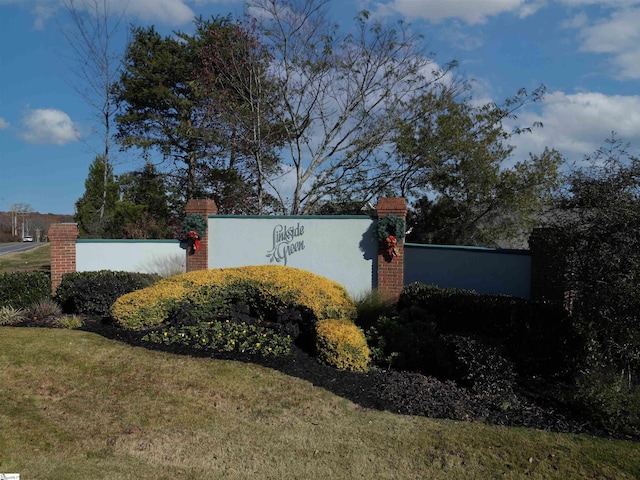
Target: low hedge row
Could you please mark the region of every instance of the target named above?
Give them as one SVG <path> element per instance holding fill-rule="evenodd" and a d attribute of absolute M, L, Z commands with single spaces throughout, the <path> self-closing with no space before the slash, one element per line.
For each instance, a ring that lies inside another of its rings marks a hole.
<path fill-rule="evenodd" d="M 63 275 L 61 283 L 58 287 L 54 298 L 59 302 L 65 313 L 72 313 L 101 316 L 108 316 L 112 305 L 120 296 L 150 286 L 160 279 L 159 275 L 130 272 L 101 270 L 103 271 L 75 272 Z"/>
<path fill-rule="evenodd" d="M 0 273 L 0 308 L 5 307 L 11 307 L 17 309 L 26 309 L 43 299 L 50 298 L 51 294 L 51 282 L 50 277 L 46 272 L 32 271 Z"/>
<path fill-rule="evenodd" d="M 448 288 L 440 288 L 415 282 L 404 287 L 398 302 L 398 310 L 411 313 L 399 317 L 399 321 L 414 322 L 433 322 L 439 333 L 490 337 L 504 345 L 509 356 L 515 363 L 519 372 L 528 375 L 562 376 L 571 373 L 575 367 L 574 363 L 583 347 L 582 337 L 575 331 L 573 322 L 561 305 L 532 301 L 514 297 L 495 295 L 481 295 L 471 291 Z"/>

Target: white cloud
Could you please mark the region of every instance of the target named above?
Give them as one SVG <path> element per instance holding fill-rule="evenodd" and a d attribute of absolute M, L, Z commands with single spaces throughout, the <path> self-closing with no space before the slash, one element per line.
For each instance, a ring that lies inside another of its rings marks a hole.
<path fill-rule="evenodd" d="M 613 11 L 608 17 L 589 22 L 583 12 L 564 24 L 565 28 L 578 28 L 581 45 L 580 50 L 584 52 L 606 54 L 611 55 L 612 70 L 611 75 L 622 80 L 640 79 L 640 8 L 620 8 Z"/>
<path fill-rule="evenodd" d="M 588 25 L 589 19 L 587 15 L 583 12 L 578 14 L 562 22 L 561 21 L 561 26 L 565 28 L 572 29 L 577 29 L 582 28 Z"/>
<path fill-rule="evenodd" d="M 180 25 L 191 22 L 194 18 L 195 14 L 191 8 L 186 4 L 184 0 L 111 0 L 111 8 L 118 12 L 126 9 L 127 15 L 133 16 L 142 20 L 149 21 L 159 21 L 168 25 Z"/>
<path fill-rule="evenodd" d="M 244 0 L 108 0 L 108 8 L 113 13 L 120 13 L 126 11 L 126 15 L 148 22 L 159 22 L 169 25 L 182 25 L 191 22 L 196 15 L 189 4 L 201 5 L 207 3 L 240 3 Z M 64 8 L 65 0 L 0 0 L 0 5 L 7 4 L 16 4 L 30 10 L 34 16 L 34 29 L 43 29 L 46 23 L 56 12 Z M 74 0 L 75 5 L 81 9 L 93 10 L 93 0 Z"/>
<path fill-rule="evenodd" d="M 540 9 L 546 6 L 547 3 L 546 0 L 536 0 L 534 1 L 530 1 L 522 5 L 519 11 L 518 16 L 522 19 L 534 14 Z"/>
<path fill-rule="evenodd" d="M 585 155 L 591 155 L 614 130 L 620 139 L 640 149 L 640 95 L 627 96 L 617 95 L 608 96 L 598 92 L 590 92 L 571 94 L 558 91 L 546 95 L 538 113 L 527 112 L 519 115 L 518 125 L 529 125 L 535 121 L 543 122 L 544 128 L 535 129 L 533 133 L 520 136 L 516 140 L 519 154 L 525 154 L 529 152 L 539 154 L 546 146 L 554 148 L 571 160 L 580 160 Z"/>
<path fill-rule="evenodd" d="M 516 13 L 522 18 L 535 12 L 543 4 L 538 0 L 482 0 L 472 1 L 450 0 L 393 0 L 387 7 L 400 13 L 410 18 L 422 18 L 434 21 L 438 21 L 448 18 L 459 18 L 470 24 L 485 23 L 488 17 L 507 12 Z"/>
<path fill-rule="evenodd" d="M 574 7 L 578 7 L 592 5 L 597 5 L 601 7 L 613 7 L 617 8 L 636 5 L 640 3 L 638 0 L 555 0 L 559 3 L 567 6 Z"/>
<path fill-rule="evenodd" d="M 9 128 L 10 124 L 4 118 L 0 117 L 0 130 L 6 129 Z"/>
<path fill-rule="evenodd" d="M 62 145 L 72 142 L 78 141 L 80 137 L 79 133 L 71 119 L 65 112 L 53 109 L 37 109 L 28 111 L 22 121 L 24 129 L 20 136 L 24 140 L 28 143 Z"/>
<path fill-rule="evenodd" d="M 33 11 L 35 18 L 33 28 L 36 30 L 42 30 L 47 20 L 49 20 L 55 13 L 55 8 L 48 4 L 44 4 L 40 5 L 34 5 Z"/>

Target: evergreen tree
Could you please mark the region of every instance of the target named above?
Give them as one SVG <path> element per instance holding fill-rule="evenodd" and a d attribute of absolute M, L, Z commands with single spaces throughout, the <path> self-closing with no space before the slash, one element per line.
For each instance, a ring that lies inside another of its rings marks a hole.
<path fill-rule="evenodd" d="M 153 27 L 134 29 L 126 52 L 123 70 L 115 90 L 120 110 L 116 120 L 118 127 L 117 139 L 124 148 L 142 148 L 145 152 L 155 150 L 176 167 L 167 169 L 172 178 L 170 185 L 179 206 L 191 198 L 215 197 L 222 206 L 229 204 L 228 210 L 236 211 L 252 203 L 260 209 L 266 196 L 263 192 L 264 179 L 278 163 L 270 151 L 268 142 L 276 136 L 266 134 L 267 129 L 263 126 L 269 118 L 265 113 L 256 114 L 249 125 L 246 104 L 249 100 L 245 91 L 230 83 L 252 78 L 251 86 L 262 85 L 258 77 L 264 74 L 269 63 L 251 50 L 256 42 L 248 38 L 250 31 L 242 28 L 228 17 L 217 17 L 206 21 L 200 18 L 195 21 L 196 31 L 192 35 L 179 32 L 163 38 Z M 237 179 L 241 179 L 243 195 L 228 201 L 220 196 L 238 191 Z M 249 142 L 248 135 L 257 131 L 261 134 L 258 142 Z M 228 51 L 229 55 L 216 55 L 221 50 Z"/>
<path fill-rule="evenodd" d="M 640 384 L 640 157 L 628 153 L 629 145 L 620 141 L 614 134 L 603 147 L 585 159 L 585 167 L 572 171 L 568 176 L 566 188 L 557 199 L 557 208 L 546 222 L 545 238 L 555 240 L 554 247 L 566 265 L 564 282 L 566 291 L 571 292 L 571 310 L 579 330 L 589 339 L 585 368 L 592 371 L 607 370 L 626 379 L 629 386 Z"/>
<path fill-rule="evenodd" d="M 76 211 L 74 219 L 78 224 L 81 238 L 103 238 L 109 235 L 109 226 L 118 196 L 118 190 L 111 167 L 105 160 L 103 156 L 97 156 L 89 168 L 88 176 L 85 182 L 85 193 L 76 203 L 75 207 Z"/>
<path fill-rule="evenodd" d="M 514 112 L 524 104 L 538 101 L 545 91 L 542 87 L 530 93 L 522 90 L 501 105 L 491 104 L 476 106 L 470 97 L 459 99 L 455 92 L 447 90 L 427 93 L 407 108 L 410 113 L 399 125 L 395 142 L 397 161 L 397 176 L 391 183 L 403 197 L 417 198 L 408 220 L 413 229 L 408 241 L 420 243 L 501 246 L 520 246 L 525 241 L 540 215 L 551 202 L 551 194 L 558 184 L 558 168 L 563 160 L 559 153 L 548 149 L 539 155 L 530 155 L 528 159 L 513 164 L 511 137 L 531 129 L 521 128 L 510 131 L 504 125 L 505 121 L 516 119 Z"/>
<path fill-rule="evenodd" d="M 116 203 L 115 209 L 112 219 L 110 233 L 113 237 L 142 239 L 151 238 L 166 238 L 169 234 L 170 215 L 165 183 L 162 177 L 151 162 L 147 162 L 142 170 L 126 173 L 118 178 L 118 185 L 120 192 L 120 201 Z"/>

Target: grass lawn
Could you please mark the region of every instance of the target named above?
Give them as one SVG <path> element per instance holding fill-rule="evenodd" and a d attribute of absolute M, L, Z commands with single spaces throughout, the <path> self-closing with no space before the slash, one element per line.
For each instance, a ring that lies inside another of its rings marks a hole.
<path fill-rule="evenodd" d="M 46 271 L 50 270 L 50 256 L 51 248 L 50 244 L 45 244 L 26 251 L 13 253 L 0 256 L 0 273 L 29 270 L 42 270 Z"/>
<path fill-rule="evenodd" d="M 256 479 L 415 479 L 571 478 L 640 479 L 640 449 L 637 443 L 460 422 L 405 416 L 363 409 L 308 382 L 258 365 L 176 355 L 127 345 L 89 332 L 57 329 L 0 327 L 0 473 L 20 473 L 22 479 Z"/>

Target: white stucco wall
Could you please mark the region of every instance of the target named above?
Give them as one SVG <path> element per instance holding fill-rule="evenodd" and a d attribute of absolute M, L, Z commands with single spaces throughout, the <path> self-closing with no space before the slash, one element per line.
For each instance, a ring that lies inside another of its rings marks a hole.
<path fill-rule="evenodd" d="M 421 282 L 447 288 L 456 288 L 472 290 L 482 294 L 503 294 L 526 298 L 530 298 L 530 271 L 531 259 L 527 251 L 515 251 L 470 247 L 407 244 L 404 251 L 405 259 L 404 284 Z"/>
<path fill-rule="evenodd" d="M 367 292 L 373 287 L 377 274 L 375 270 L 377 251 L 372 218 L 365 216 L 210 216 L 209 221 L 209 268 L 226 268 L 240 266 L 272 264 L 285 265 L 310 271 L 340 283 L 354 296 Z"/>
<path fill-rule="evenodd" d="M 185 272 L 186 256 L 186 251 L 180 247 L 180 242 L 176 240 L 99 240 L 79 239 L 76 243 L 76 271 L 97 271 L 101 270 L 124 271 L 147 273 L 158 273 L 162 275 L 169 273 L 179 273 L 178 270 Z"/>

